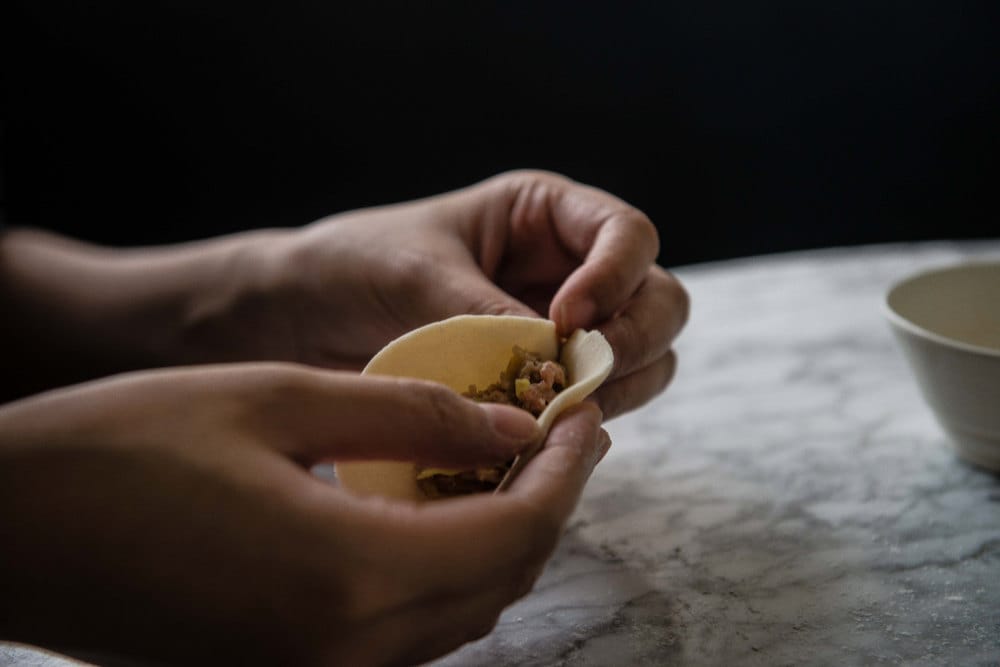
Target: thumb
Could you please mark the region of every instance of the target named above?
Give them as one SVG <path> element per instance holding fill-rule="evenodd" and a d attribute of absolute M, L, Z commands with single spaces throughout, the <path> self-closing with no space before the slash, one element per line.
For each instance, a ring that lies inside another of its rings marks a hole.
<path fill-rule="evenodd" d="M 341 460 L 377 459 L 411 461 L 427 465 L 461 466 L 502 462 L 511 458 L 541 437 L 540 427 L 530 413 L 511 406 L 476 403 L 439 384 L 421 380 L 373 376 L 361 376 L 315 370 L 303 371 L 311 376 L 295 400 L 294 415 L 280 415 L 278 420 L 283 427 L 293 426 L 282 439 L 287 455 L 308 464 L 335 458 Z"/>

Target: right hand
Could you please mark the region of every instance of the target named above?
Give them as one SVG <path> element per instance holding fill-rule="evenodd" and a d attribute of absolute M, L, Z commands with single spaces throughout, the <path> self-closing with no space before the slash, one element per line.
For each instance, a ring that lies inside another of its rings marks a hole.
<path fill-rule="evenodd" d="M 595 406 L 581 406 L 556 423 L 543 449 L 506 494 L 473 496 L 421 505 L 354 496 L 309 474 L 310 465 L 333 458 L 396 458 L 455 465 L 494 462 L 508 458 L 538 436 L 533 418 L 511 407 L 477 405 L 441 387 L 421 381 L 358 376 L 282 364 L 243 364 L 137 373 L 45 394 L 0 407 L 0 637 L 102 660 L 120 658 L 172 663 L 373 664 L 418 662 L 434 658 L 490 631 L 503 608 L 528 591 L 554 547 L 587 477 L 608 443 Z M 503 436 L 491 426 L 499 421 L 521 429 L 520 437 Z"/>
<path fill-rule="evenodd" d="M 255 306 L 241 312 L 264 313 L 255 325 L 239 328 L 261 332 L 255 358 L 281 358 L 331 368 L 361 368 L 383 345 L 419 326 L 461 314 L 503 314 L 550 317 L 563 337 L 579 328 L 600 330 L 615 353 L 611 376 L 592 396 L 609 418 L 640 406 L 664 389 L 673 376 L 676 360 L 671 346 L 688 317 L 688 295 L 676 278 L 655 264 L 659 241 L 656 229 L 644 213 L 608 193 L 548 172 L 515 170 L 463 189 L 412 202 L 339 214 L 278 237 L 259 241 L 250 273 L 235 272 L 235 284 L 254 285 Z"/>

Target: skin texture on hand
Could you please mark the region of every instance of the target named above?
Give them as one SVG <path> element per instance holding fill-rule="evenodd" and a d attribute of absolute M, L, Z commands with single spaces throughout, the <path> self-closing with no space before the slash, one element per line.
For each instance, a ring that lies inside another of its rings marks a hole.
<path fill-rule="evenodd" d="M 372 454 L 433 462 L 488 462 L 506 459 L 537 435 L 531 415 L 506 406 L 480 406 L 428 382 L 363 377 L 284 364 L 239 364 L 136 373 L 45 394 L 0 407 L 0 624 L 1 637 L 101 660 L 127 658 L 186 664 L 394 664 L 427 661 L 491 630 L 502 608 L 528 591 L 551 552 L 589 474 L 609 443 L 593 404 L 577 408 L 555 424 L 544 449 L 506 494 L 468 497 L 420 505 L 354 497 L 311 476 L 308 467 L 322 460 Z M 520 435 L 505 435 L 492 427 L 499 422 Z"/>
<path fill-rule="evenodd" d="M 451 466 L 507 460 L 538 436 L 533 418 L 510 407 L 477 405 L 433 384 L 317 369 L 359 370 L 385 343 L 421 325 L 462 313 L 550 316 L 564 335 L 578 328 L 602 330 L 616 354 L 612 376 L 593 398 L 608 417 L 646 403 L 670 381 L 676 363 L 670 346 L 687 318 L 688 298 L 676 279 L 653 263 L 659 246 L 655 229 L 641 212 L 608 194 L 544 172 L 512 172 L 458 191 L 414 202 L 333 216 L 299 230 L 264 230 L 175 246 L 112 251 L 25 229 L 0 231 L 0 307 L 15 324 L 0 328 L 4 400 L 121 371 L 181 365 L 191 367 L 133 373 L 34 396 L 0 406 L 0 637 L 74 653 L 181 663 L 387 664 L 429 660 L 489 631 L 503 607 L 527 592 L 551 552 L 593 466 L 609 445 L 600 409 L 590 402 L 564 415 L 508 493 L 419 505 L 358 498 L 313 478 L 308 467 L 325 459 L 394 458 Z M 264 360 L 309 364 L 265 363 L 207 364 Z"/>
<path fill-rule="evenodd" d="M 0 330 L 0 402 L 57 387 L 125 371 L 176 365 L 262 359 L 292 359 L 290 352 L 274 355 L 276 321 L 264 326 L 268 313 L 257 286 L 268 271 L 261 261 L 261 249 L 289 232 L 263 230 L 179 245 L 150 248 L 113 249 L 90 245 L 37 230 L 13 228 L 0 230 L 0 310 L 9 316 Z"/>
<path fill-rule="evenodd" d="M 604 192 L 543 172 L 512 172 L 459 191 L 411 203 L 348 213 L 323 220 L 272 247 L 282 257 L 266 264 L 278 267 L 274 292 L 282 294 L 284 330 L 294 336 L 297 361 L 335 368 L 359 368 L 387 342 L 418 326 L 461 313 L 548 316 L 565 336 L 577 328 L 600 329 L 616 353 L 611 379 L 594 396 L 608 418 L 641 405 L 665 387 L 673 375 L 676 360 L 670 346 L 689 314 L 687 294 L 675 278 L 654 263 L 659 245 L 655 228 L 640 211 Z"/>
<path fill-rule="evenodd" d="M 641 405 L 667 386 L 676 365 L 671 345 L 688 316 L 688 297 L 675 278 L 654 263 L 659 244 L 656 230 L 643 213 L 607 193 L 550 173 L 526 171 L 503 174 L 462 190 L 413 202 L 337 215 L 298 230 L 264 230 L 175 246 L 121 250 L 99 248 L 24 229 L 0 233 L 0 307 L 17 315 L 17 327 L 0 328 L 1 370 L 8 379 L 1 400 L 126 370 L 189 364 L 269 360 L 291 361 L 335 369 L 359 370 L 387 342 L 423 324 L 460 314 L 512 314 L 550 317 L 564 336 L 577 328 L 601 330 L 615 351 L 615 365 L 610 380 L 594 395 L 608 418 Z"/>

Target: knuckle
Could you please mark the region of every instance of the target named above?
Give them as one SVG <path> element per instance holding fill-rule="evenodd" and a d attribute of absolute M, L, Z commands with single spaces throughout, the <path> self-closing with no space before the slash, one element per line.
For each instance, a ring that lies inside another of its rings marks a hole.
<path fill-rule="evenodd" d="M 600 265 L 594 267 L 601 274 L 602 278 L 595 286 L 598 299 L 606 304 L 616 304 L 622 302 L 631 291 L 633 287 L 626 272 L 621 270 L 619 263 L 621 259 L 617 257 L 607 257 L 602 260 Z"/>
<path fill-rule="evenodd" d="M 272 386 L 297 386 L 303 383 L 308 376 L 309 372 L 305 367 L 294 363 L 278 362 L 266 362 L 265 367 L 269 372 Z"/>
<path fill-rule="evenodd" d="M 451 441 L 456 435 L 463 435 L 464 428 L 473 428 L 480 425 L 479 421 L 472 425 L 476 414 L 469 410 L 469 405 L 456 393 L 446 386 L 434 382 L 407 380 L 412 390 L 405 392 L 414 399 L 411 408 L 416 421 L 423 422 L 432 430 L 432 438 Z"/>
<path fill-rule="evenodd" d="M 536 169 L 514 169 L 497 174 L 482 183 L 487 188 L 493 188 L 510 196 L 516 196 L 520 193 L 525 194 L 536 188 L 550 186 L 559 191 L 573 183 L 569 178 L 556 172 Z"/>
<path fill-rule="evenodd" d="M 611 211 L 607 218 L 609 225 L 621 239 L 629 250 L 651 261 L 658 256 L 660 249 L 660 240 L 658 230 L 651 220 L 643 211 L 623 202 L 622 202 Z"/>
<path fill-rule="evenodd" d="M 391 261 L 391 270 L 381 272 L 379 276 L 379 289 L 385 293 L 387 299 L 391 298 L 408 300 L 417 298 L 421 289 L 426 285 L 438 285 L 436 276 L 440 271 L 441 265 L 431 260 L 427 253 L 421 252 L 414 248 L 404 247 L 396 250 L 393 254 Z M 423 276 L 424 280 L 414 280 L 414 276 Z"/>
<path fill-rule="evenodd" d="M 660 249 L 660 240 L 657 228 L 646 214 L 642 211 L 638 209 L 632 209 L 633 213 L 630 217 L 636 227 L 641 240 L 645 245 L 651 248 L 653 257 L 658 256 Z"/>
<path fill-rule="evenodd" d="M 675 307 L 679 314 L 678 321 L 682 327 L 687 322 L 690 316 L 691 305 L 691 301 L 689 293 L 682 283 L 671 274 L 667 274 L 671 279 L 670 286 Z"/>
<path fill-rule="evenodd" d="M 309 388 L 313 372 L 305 367 L 294 363 L 282 362 L 265 362 L 255 367 L 249 379 L 248 388 L 255 393 L 262 403 L 271 403 L 300 395 Z"/>
<path fill-rule="evenodd" d="M 674 336 L 689 320 L 691 305 L 690 295 L 684 285 L 671 273 L 657 265 L 649 275 L 647 283 L 648 287 L 655 295 L 657 303 L 668 315 L 665 325 Z"/>
<path fill-rule="evenodd" d="M 569 179 L 565 176 L 556 172 L 540 169 L 519 168 L 503 172 L 494 177 L 499 180 L 506 179 L 524 181 L 556 180 L 569 183 Z"/>

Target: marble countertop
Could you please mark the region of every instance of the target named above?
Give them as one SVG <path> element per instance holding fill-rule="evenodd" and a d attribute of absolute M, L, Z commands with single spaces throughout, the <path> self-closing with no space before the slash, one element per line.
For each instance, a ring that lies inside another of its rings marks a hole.
<path fill-rule="evenodd" d="M 671 388 L 651 405 L 607 425 L 616 444 L 594 475 L 562 544 L 532 594 L 509 609 L 492 635 L 440 661 L 439 665 L 764 665 L 813 664 L 1000 665 L 1000 478 L 957 460 L 921 398 L 881 313 L 882 296 L 890 283 L 919 268 L 950 263 L 975 254 L 1000 258 L 1000 242 L 969 244 L 938 243 L 842 249 L 762 257 L 683 268 L 676 272 L 692 294 L 692 319 L 678 344 L 679 370 Z"/>
<path fill-rule="evenodd" d="M 676 271 L 692 294 L 692 318 L 678 345 L 680 367 L 671 389 L 645 408 L 608 424 L 615 446 L 595 473 L 564 538 L 534 591 L 505 612 L 493 634 L 440 660 L 434 665 L 757 665 L 816 664 L 997 665 L 1000 661 L 1000 478 L 957 460 L 921 398 L 881 314 L 882 295 L 891 282 L 917 269 L 984 255 L 1000 258 L 1000 242 L 899 245 L 806 252 L 686 267 Z M 62 660 L 8 646 L 0 650 L 0 664 L 62 665 Z"/>

